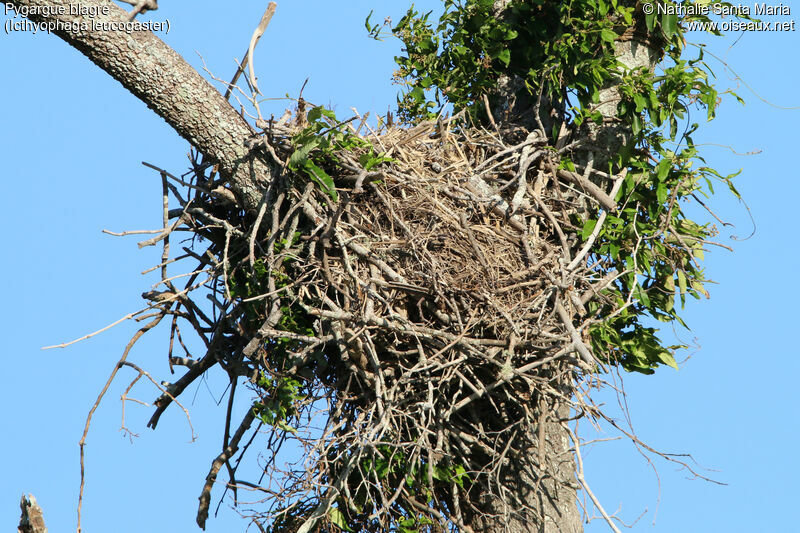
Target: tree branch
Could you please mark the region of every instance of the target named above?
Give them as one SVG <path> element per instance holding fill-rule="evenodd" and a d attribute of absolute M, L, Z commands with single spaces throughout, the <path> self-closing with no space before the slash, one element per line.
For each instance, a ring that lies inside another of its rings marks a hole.
<path fill-rule="evenodd" d="M 18 533 L 47 533 L 47 529 L 44 522 L 42 509 L 38 504 L 35 497 L 30 493 L 27 497 L 23 495 L 20 502 L 21 516 L 18 529 Z"/>
<path fill-rule="evenodd" d="M 262 195 L 260 187 L 272 177 L 273 170 L 262 161 L 253 157 L 245 142 L 254 134 L 250 126 L 210 83 L 209 83 L 176 52 L 150 31 L 107 31 L 97 28 L 110 23 L 127 24 L 128 13 L 108 0 L 96 0 L 99 13 L 95 16 L 70 14 L 70 6 L 75 0 L 13 0 L 9 3 L 18 8 L 42 11 L 47 7 L 52 14 L 47 17 L 31 12 L 29 18 L 35 22 L 47 22 L 59 25 L 52 32 L 85 55 L 159 115 L 185 139 L 220 165 L 221 175 L 230 181 L 230 185 L 241 206 L 251 212 L 258 207 Z"/>
<path fill-rule="evenodd" d="M 211 491 L 219 471 L 224 464 L 237 452 L 240 441 L 255 419 L 254 407 L 251 407 L 243 419 L 227 447 L 213 461 L 203 489 L 199 498 L 200 502 L 196 519 L 198 525 L 204 530 L 206 521 L 208 517 L 208 512 L 211 496 Z"/>
<path fill-rule="evenodd" d="M 598 186 L 589 180 L 578 174 L 560 168 L 557 172 L 557 176 L 577 186 L 594 199 L 607 211 L 613 211 L 616 207 L 616 203 L 611 196 L 610 196 Z"/>

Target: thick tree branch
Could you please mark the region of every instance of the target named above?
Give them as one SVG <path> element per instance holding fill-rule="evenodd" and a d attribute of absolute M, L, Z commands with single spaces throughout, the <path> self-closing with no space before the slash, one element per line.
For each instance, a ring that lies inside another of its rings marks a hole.
<path fill-rule="evenodd" d="M 616 209 L 616 202 L 603 190 L 588 179 L 576 173 L 561 169 L 557 170 L 557 176 L 577 186 L 594 199 L 607 211 L 612 211 Z"/>
<path fill-rule="evenodd" d="M 230 186 L 242 207 L 249 211 L 257 209 L 262 196 L 262 185 L 271 178 L 272 169 L 262 161 L 253 157 L 246 143 L 253 133 L 251 127 L 220 94 L 176 52 L 151 32 L 107 31 L 93 28 L 111 23 L 127 24 L 127 12 L 108 0 L 98 0 L 92 4 L 109 13 L 94 16 L 70 14 L 70 7 L 74 0 L 12 0 L 11 4 L 18 8 L 47 8 L 57 13 L 46 17 L 30 12 L 29 18 L 36 23 L 46 21 L 60 25 L 53 32 L 81 52 L 120 83 L 159 115 L 185 139 L 219 164 L 221 175 L 230 181 Z"/>

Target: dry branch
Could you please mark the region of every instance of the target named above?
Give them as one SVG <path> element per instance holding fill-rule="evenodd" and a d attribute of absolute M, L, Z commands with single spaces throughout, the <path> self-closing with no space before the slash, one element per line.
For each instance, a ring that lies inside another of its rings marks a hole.
<path fill-rule="evenodd" d="M 609 211 L 613 211 L 616 207 L 616 202 L 608 194 L 595 184 L 589 180 L 578 174 L 567 170 L 559 169 L 557 173 L 558 177 L 566 180 L 574 184 L 593 198 L 598 201 L 603 208 Z"/>
<path fill-rule="evenodd" d="M 200 504 L 196 520 L 201 529 L 205 529 L 205 524 L 208 517 L 208 512 L 211 496 L 211 490 L 216 480 L 217 475 L 222 466 L 227 463 L 238 450 L 240 441 L 255 419 L 252 407 L 248 411 L 236 432 L 231 439 L 229 444 L 217 458 L 213 461 L 200 497 L 199 496 Z"/>
<path fill-rule="evenodd" d="M 183 138 L 220 165 L 224 177 L 230 179 L 230 186 L 242 206 L 249 210 L 256 210 L 262 195 L 259 184 L 268 183 L 273 172 L 266 163 L 252 155 L 246 142 L 253 136 L 253 129 L 210 84 L 176 52 L 151 32 L 97 31 L 77 31 L 57 29 L 53 32 L 88 57 L 171 125 Z M 15 0 L 9 3 L 17 7 L 63 8 L 64 13 L 45 17 L 34 13 L 29 17 L 34 21 L 54 21 L 62 23 L 64 28 L 93 27 L 92 22 L 99 24 L 127 22 L 128 13 L 109 0 L 97 0 L 94 4 L 103 9 L 97 16 L 71 14 L 69 7 L 75 0 Z M 110 15 L 102 14 L 106 8 Z"/>
<path fill-rule="evenodd" d="M 154 427 L 173 399 L 212 366 L 219 364 L 232 376 L 277 383 L 298 378 L 307 397 L 292 418 L 298 428 L 311 423 L 318 403 L 328 404 L 326 432 L 288 435 L 275 424 L 267 431 L 276 441 L 293 440 L 321 462 L 304 473 L 269 467 L 270 480 L 263 489 L 280 501 L 296 503 L 272 515 L 271 521 L 293 514 L 300 529 L 327 520 L 328 508 L 346 492 L 361 492 L 375 503 L 367 515 L 353 520 L 388 520 L 402 509 L 420 512 L 420 503 L 404 487 L 409 474 L 389 485 L 350 460 L 356 455 L 374 461 L 378 443 L 390 442 L 406 468 L 433 469 L 463 464 L 472 480 L 447 518 L 430 510 L 430 520 L 463 523 L 479 490 L 502 503 L 505 484 L 496 482 L 508 455 L 532 471 L 545 468 L 526 453 L 537 444 L 526 439 L 541 424 L 561 424 L 552 412 L 567 412 L 573 374 L 591 371 L 597 364 L 561 301 L 575 307 L 585 321 L 585 303 L 599 291 L 595 273 L 571 258 L 578 246 L 568 212 L 584 195 L 560 181 L 553 161 L 543 160 L 531 146 L 544 146 L 540 132 L 532 132 L 525 141 L 509 148 L 496 131 L 473 129 L 440 134 L 449 125 L 431 122 L 406 130 L 392 128 L 363 137 L 372 146 L 383 146 L 395 161 L 368 172 L 357 163 L 364 148 L 337 154 L 338 162 L 327 165 L 339 188 L 340 201 L 336 204 L 304 175 L 286 172 L 270 184 L 252 217 L 241 219 L 207 190 L 193 185 L 206 180 L 202 167 L 186 185 L 194 194 L 190 202 L 176 194 L 181 209 L 165 209 L 164 227 L 188 229 L 209 239 L 208 248 L 185 253 L 211 274 L 205 287 L 224 299 L 215 306 L 225 310 L 207 330 L 195 328 L 203 337 L 208 352 L 198 359 L 172 358 L 188 369 L 158 400 L 149 426 Z M 272 147 L 276 160 L 289 159 L 296 126 L 271 122 L 257 145 Z M 222 466 L 228 465 L 241 435 L 237 432 L 212 466 L 198 513 L 198 524 L 206 523 L 212 482 Z M 569 482 L 569 474 L 557 469 L 543 473 L 552 491 Z M 525 515 L 534 509 L 503 504 L 504 514 Z M 475 412 L 496 412 L 490 427 L 476 421 Z M 544 174 L 549 185 L 535 189 L 530 185 Z M 191 291 L 183 295 L 181 302 L 200 301 Z M 532 413 L 527 404 L 545 406 Z M 305 329 L 286 327 L 299 321 Z M 247 428 L 255 415 L 248 411 Z"/>
<path fill-rule="evenodd" d="M 48 529 L 45 525 L 42 508 L 38 505 L 35 497 L 31 494 L 27 496 L 23 495 L 20 502 L 21 516 L 18 529 L 18 533 L 47 533 Z"/>

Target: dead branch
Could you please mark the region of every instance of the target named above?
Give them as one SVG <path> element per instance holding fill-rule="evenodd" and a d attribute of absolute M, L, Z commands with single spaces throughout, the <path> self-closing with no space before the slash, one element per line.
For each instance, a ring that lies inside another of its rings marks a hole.
<path fill-rule="evenodd" d="M 32 493 L 26 496 L 23 494 L 20 504 L 21 510 L 21 516 L 18 528 L 18 533 L 47 533 L 47 529 L 43 517 L 43 512 Z"/>

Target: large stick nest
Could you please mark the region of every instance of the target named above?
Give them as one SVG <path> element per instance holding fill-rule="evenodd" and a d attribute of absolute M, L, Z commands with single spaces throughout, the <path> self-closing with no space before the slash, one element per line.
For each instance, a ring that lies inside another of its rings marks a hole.
<path fill-rule="evenodd" d="M 146 295 L 170 314 L 187 320 L 203 338 L 209 352 L 197 361 L 171 356 L 171 363 L 187 363 L 191 370 L 158 399 L 152 427 L 170 402 L 204 371 L 219 362 L 231 375 L 250 377 L 261 398 L 233 436 L 202 495 L 198 522 L 205 523 L 211 486 L 220 466 L 231 457 L 248 426 L 259 416 L 278 441 L 293 440 L 304 446 L 309 467 L 287 471 L 268 458 L 271 523 L 293 530 L 334 520 L 331 505 L 347 516 L 348 523 L 379 530 L 411 517 L 435 530 L 475 523 L 475 516 L 489 511 L 531 519 L 537 499 L 515 500 L 515 484 L 532 484 L 550 500 L 575 497 L 572 470 L 550 456 L 564 452 L 564 446 L 544 442 L 542 427 L 566 423 L 575 373 L 593 371 L 598 363 L 584 339 L 590 320 L 585 306 L 610 280 L 597 278 L 586 265 L 587 249 L 578 237 L 579 224 L 609 200 L 613 177 L 589 179 L 559 168 L 560 149 L 549 145 L 542 130 L 506 132 L 460 127 L 441 120 L 406 129 L 388 128 L 363 138 L 394 161 L 366 171 L 358 162 L 366 148 L 340 153 L 324 167 L 338 185 L 336 202 L 306 175 L 288 171 L 287 164 L 299 126 L 272 123 L 252 145 L 275 169 L 277 178 L 264 186 L 264 201 L 258 214 L 241 213 L 208 166 L 196 160 L 188 199 L 170 184 L 182 206 L 169 212 L 178 222 L 165 225 L 165 232 L 183 228 L 204 239 L 185 251 L 201 262 L 185 289 Z M 206 313 L 208 293 L 192 297 L 196 287 L 211 288 L 214 308 Z"/>

